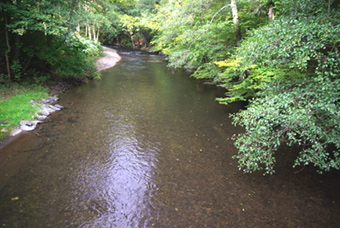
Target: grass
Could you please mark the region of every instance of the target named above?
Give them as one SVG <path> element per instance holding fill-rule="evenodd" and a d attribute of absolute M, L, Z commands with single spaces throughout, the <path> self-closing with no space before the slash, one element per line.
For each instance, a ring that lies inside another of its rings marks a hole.
<path fill-rule="evenodd" d="M 8 86 L 0 85 L 0 141 L 7 137 L 9 133 L 14 127 L 19 126 L 19 122 L 22 120 L 31 120 L 35 113 L 39 107 L 37 104 L 33 107 L 30 101 L 35 100 L 39 100 L 42 98 L 48 98 L 48 89 L 38 85 L 22 86 L 15 84 Z"/>

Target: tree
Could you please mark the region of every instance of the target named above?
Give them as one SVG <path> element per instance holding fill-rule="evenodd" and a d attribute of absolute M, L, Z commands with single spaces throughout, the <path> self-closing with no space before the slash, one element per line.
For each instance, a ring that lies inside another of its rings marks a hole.
<path fill-rule="evenodd" d="M 229 1 L 227 5 L 225 1 L 198 0 L 180 1 L 164 1 L 160 6 L 158 12 L 154 18 L 157 24 L 156 28 L 155 37 L 151 43 L 154 45 L 153 50 L 160 51 L 168 56 L 169 66 L 174 69 L 181 68 L 196 70 L 192 76 L 201 79 L 207 79 L 212 80 L 217 84 L 221 82 L 219 75 L 221 70 L 213 63 L 229 57 L 234 53 L 236 45 L 240 43 L 241 39 L 241 33 L 245 38 L 248 31 L 264 24 L 268 23 L 268 18 L 267 13 L 262 10 L 254 10 L 259 4 L 255 5 L 252 1 L 247 0 Z"/>
<path fill-rule="evenodd" d="M 297 145 L 300 150 L 299 154 L 295 161 L 294 166 L 312 164 L 318 168 L 320 173 L 324 171 L 329 171 L 331 168 L 340 169 L 340 158 L 339 154 L 340 146 L 340 132 L 339 128 L 340 122 L 340 110 L 338 102 L 340 95 L 340 80 L 333 80 L 328 78 L 311 79 L 309 83 L 303 82 L 279 82 L 273 83 L 255 99 L 251 101 L 251 103 L 246 110 L 240 112 L 234 116 L 234 123 L 245 127 L 245 132 L 235 137 L 235 144 L 239 151 L 238 155 L 234 156 L 239 160 L 240 169 L 246 172 L 250 172 L 258 170 L 265 169 L 265 173 L 274 174 L 275 158 L 275 153 L 281 145 L 285 144 L 289 146 Z"/>
<path fill-rule="evenodd" d="M 11 82 L 11 78 L 10 65 L 8 54 L 11 50 L 11 45 L 10 47 L 8 32 L 7 28 L 8 22 L 7 16 L 4 9 L 2 9 L 3 16 L 4 18 L 4 22 L 5 40 L 7 46 L 7 50 L 5 50 L 5 58 L 6 62 L 7 78 L 8 82 Z"/>
<path fill-rule="evenodd" d="M 267 2 L 268 12 L 269 22 L 272 22 L 274 19 L 274 11 L 273 6 L 274 4 L 272 0 L 270 0 Z"/>
<path fill-rule="evenodd" d="M 225 57 L 228 52 L 235 46 L 235 41 L 234 28 L 232 22 L 231 8 L 225 8 L 225 1 L 218 1 L 204 0 L 196 1 L 191 0 L 187 1 L 171 1 L 167 2 L 161 6 L 156 17 L 158 23 L 157 34 L 152 42 L 155 50 L 161 51 L 169 56 L 169 66 L 175 69 L 180 68 L 196 69 L 204 64 L 208 64 L 213 59 Z M 226 10 L 229 13 L 226 21 Z"/>
<path fill-rule="evenodd" d="M 236 42 L 236 46 L 239 46 L 241 40 L 241 36 L 239 27 L 239 23 L 238 12 L 235 0 L 231 0 L 231 4 L 230 4 L 232 9 L 233 19 L 234 26 L 235 28 Z"/>
<path fill-rule="evenodd" d="M 7 44 L 7 49 L 3 51 L 7 66 L 8 80 L 12 79 L 16 81 L 31 77 L 36 74 L 31 72 L 47 72 L 55 76 L 65 76 L 82 77 L 86 75 L 94 74 L 95 70 L 94 63 L 90 63 L 95 56 L 99 54 L 100 50 L 99 46 L 94 43 L 90 43 L 80 37 L 76 37 L 74 33 L 78 16 L 80 1 L 57 1 L 43 0 L 39 1 L 26 0 L 22 1 L 6 1 L 0 2 L 0 6 L 5 30 L 4 35 L 0 39 Z"/>
<path fill-rule="evenodd" d="M 234 100 L 236 94 L 238 100 L 244 99 L 247 92 L 254 97 L 246 109 L 233 116 L 235 124 L 239 124 L 245 128 L 245 132 L 234 137 L 236 146 L 240 152 L 235 156 L 239 161 L 239 166 L 243 171 L 248 172 L 265 169 L 265 173 L 274 174 L 275 158 L 275 153 L 282 144 L 299 146 L 300 150 L 299 154 L 295 161 L 294 166 L 312 164 L 317 167 L 320 173 L 333 169 L 340 169 L 340 117 L 340 108 L 339 104 L 340 90 L 340 58 L 339 47 L 340 43 L 339 34 L 340 15 L 338 5 L 331 5 L 335 8 L 330 10 L 328 5 L 321 1 L 295 1 L 281 0 L 280 5 L 280 18 L 257 30 L 242 44 L 235 57 L 237 63 L 233 66 L 238 73 L 248 71 L 246 76 L 232 76 L 240 78 L 238 82 L 228 81 L 229 85 L 233 90 L 227 94 L 230 98 L 223 98 L 219 100 L 227 103 Z M 228 68 L 232 66 L 225 61 L 224 65 Z M 275 71 L 274 75 L 267 72 L 271 70 Z"/>
<path fill-rule="evenodd" d="M 120 20 L 123 25 L 123 29 L 126 34 L 127 35 L 128 35 L 131 40 L 131 43 L 134 50 L 135 48 L 135 38 L 137 31 L 138 33 L 139 27 L 139 18 L 137 17 L 130 16 L 125 14 L 125 15 L 122 16 Z"/>

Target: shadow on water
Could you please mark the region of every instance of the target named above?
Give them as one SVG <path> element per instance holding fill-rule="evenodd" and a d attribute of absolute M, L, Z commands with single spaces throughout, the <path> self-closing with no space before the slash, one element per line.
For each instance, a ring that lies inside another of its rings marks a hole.
<path fill-rule="evenodd" d="M 264 176 L 259 172 L 248 176 L 237 170 L 237 162 L 231 158 L 237 151 L 227 139 L 242 129 L 233 127 L 228 115 L 240 109 L 241 105 L 237 104 L 226 106 L 219 104 L 213 100 L 220 95 L 218 89 L 191 78 L 184 72 L 171 73 L 162 57 L 141 52 L 121 51 L 123 58 L 114 68 L 105 71 L 102 79 L 73 89 L 61 95 L 60 104 L 66 108 L 53 115 L 34 132 L 22 134 L 0 151 L 0 222 L 3 227 L 208 227 L 340 227 L 340 217 L 339 172 L 318 175 L 311 166 L 299 171 L 291 168 L 295 152 L 285 147 L 279 153 L 277 172 L 274 176 Z"/>

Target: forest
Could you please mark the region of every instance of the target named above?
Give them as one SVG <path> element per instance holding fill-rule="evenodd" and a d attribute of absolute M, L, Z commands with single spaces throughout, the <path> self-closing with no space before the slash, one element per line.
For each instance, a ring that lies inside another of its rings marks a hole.
<path fill-rule="evenodd" d="M 340 55 L 339 51 L 340 39 L 340 2 L 335 0 L 226 0 L 73 0 L 5 0 L 0 2 L 0 93 L 0 128 L 5 129 L 16 123 L 9 123 L 8 111 L 3 102 L 13 95 L 34 90 L 43 94 L 47 92 L 46 86 L 63 82 L 83 81 L 89 79 L 100 79 L 100 73 L 96 72 L 95 59 L 100 57 L 102 53 L 101 45 L 114 45 L 150 51 L 165 55 L 168 60 L 168 66 L 175 71 L 182 69 L 193 71 L 192 77 L 203 80 L 225 89 L 225 96 L 216 99 L 220 104 L 227 105 L 233 102 L 247 102 L 246 108 L 232 115 L 233 123 L 244 128 L 244 133 L 236 135 L 232 138 L 238 151 L 234 158 L 238 160 L 239 169 L 247 173 L 262 170 L 266 174 L 273 174 L 275 170 L 275 154 L 281 146 L 297 147 L 299 151 L 293 167 L 312 165 L 316 167 L 319 173 L 340 168 Z"/>

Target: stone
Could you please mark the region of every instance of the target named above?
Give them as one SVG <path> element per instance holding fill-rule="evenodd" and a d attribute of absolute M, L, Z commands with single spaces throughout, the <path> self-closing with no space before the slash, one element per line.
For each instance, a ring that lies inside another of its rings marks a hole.
<path fill-rule="evenodd" d="M 49 105 L 49 108 L 53 109 L 55 111 L 60 111 L 60 108 L 56 107 L 55 105 L 53 106 L 54 105 Z"/>
<path fill-rule="evenodd" d="M 51 114 L 45 109 L 44 109 L 40 111 L 40 114 L 44 116 L 48 116 Z"/>
<path fill-rule="evenodd" d="M 50 107 L 49 109 L 46 105 L 42 105 L 41 110 L 40 109 L 39 113 L 44 116 L 49 116 L 51 112 L 50 111 Z"/>
<path fill-rule="evenodd" d="M 57 97 L 49 97 L 50 103 L 51 104 L 55 103 L 60 99 Z"/>
<path fill-rule="evenodd" d="M 22 125 L 21 124 L 20 129 L 27 132 L 30 131 L 34 130 L 36 126 L 32 126 Z"/>
<path fill-rule="evenodd" d="M 20 125 L 31 125 L 33 124 L 29 121 L 24 120 L 20 121 Z"/>
<path fill-rule="evenodd" d="M 64 108 L 64 107 L 58 104 L 55 104 L 54 106 L 60 109 Z"/>
<path fill-rule="evenodd" d="M 45 104 L 47 105 L 42 105 L 42 110 L 45 114 L 48 113 L 48 115 L 54 111 L 55 110 L 51 111 L 53 110 L 49 107 L 50 105 Z"/>
<path fill-rule="evenodd" d="M 52 108 L 48 107 L 47 110 L 49 113 L 54 113 L 52 112 L 58 111 Z"/>
<path fill-rule="evenodd" d="M 45 104 L 49 103 L 49 100 L 42 98 L 41 101 Z"/>
<path fill-rule="evenodd" d="M 39 122 L 40 121 L 28 121 L 22 120 L 24 121 L 20 121 L 20 129 L 24 131 L 30 131 L 34 130 Z"/>
<path fill-rule="evenodd" d="M 13 129 L 10 133 L 10 136 L 14 136 L 22 132 L 22 130 L 18 128 Z"/>
<path fill-rule="evenodd" d="M 45 120 L 47 116 L 45 115 L 36 115 L 36 118 L 41 121 Z"/>
<path fill-rule="evenodd" d="M 59 111 L 63 106 L 57 104 L 55 105 L 51 105 L 53 104 L 59 100 L 59 98 L 57 97 L 49 97 L 49 99 L 46 99 L 42 98 L 41 100 L 42 104 L 40 110 L 36 113 L 35 117 L 38 121 L 28 121 L 24 120 L 20 121 L 20 128 L 16 129 L 11 132 L 12 137 L 13 136 L 20 133 L 22 131 L 31 131 L 35 129 L 38 123 L 45 120 L 47 116 L 56 111 Z M 37 104 L 33 101 L 30 101 L 31 104 L 33 105 Z"/>

